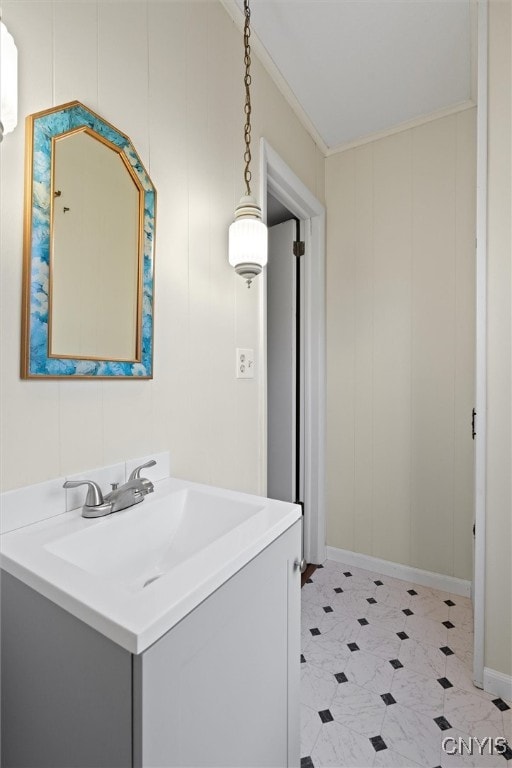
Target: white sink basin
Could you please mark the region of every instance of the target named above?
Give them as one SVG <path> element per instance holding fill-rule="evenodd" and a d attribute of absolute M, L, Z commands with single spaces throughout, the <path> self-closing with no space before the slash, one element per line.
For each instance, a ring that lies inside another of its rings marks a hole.
<path fill-rule="evenodd" d="M 5 534 L 0 538 L 1 562 L 2 568 L 131 652 L 140 654 L 300 518 L 300 507 L 292 504 L 169 478 L 155 484 L 155 491 L 142 502 L 128 509 L 103 518 L 86 519 L 76 510 Z"/>
<path fill-rule="evenodd" d="M 186 488 L 155 499 L 155 503 L 135 506 L 120 518 L 118 513 L 103 518 L 99 524 L 60 538 L 46 545 L 46 550 L 89 573 L 104 577 L 132 591 L 137 591 L 147 587 L 189 558 L 195 555 L 263 509 L 262 504 L 247 502 L 190 488 Z"/>

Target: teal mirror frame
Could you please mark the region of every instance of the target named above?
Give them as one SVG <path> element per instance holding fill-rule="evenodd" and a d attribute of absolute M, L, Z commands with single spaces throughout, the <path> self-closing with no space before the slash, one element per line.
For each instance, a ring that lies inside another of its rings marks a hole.
<path fill-rule="evenodd" d="M 154 242 L 155 238 L 156 190 L 129 138 L 77 100 L 26 117 L 25 219 L 24 242 L 21 371 L 21 378 L 59 378 L 150 379 L 153 375 Z M 80 128 L 86 128 L 116 147 L 138 181 L 143 199 L 141 265 L 139 325 L 137 343 L 137 360 L 129 361 L 49 357 L 49 314 L 51 239 L 51 204 L 53 159 L 52 155 L 53 139 Z"/>

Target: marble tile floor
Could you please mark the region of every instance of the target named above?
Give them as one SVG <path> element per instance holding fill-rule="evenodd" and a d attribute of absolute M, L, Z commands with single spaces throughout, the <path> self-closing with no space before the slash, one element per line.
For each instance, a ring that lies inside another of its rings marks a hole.
<path fill-rule="evenodd" d="M 333 562 L 329 561 L 315 571 L 302 590 L 301 721 L 301 768 L 380 768 L 512 768 L 512 704 L 473 687 L 471 675 L 473 634 L 471 601 L 466 598 Z M 507 738 L 510 745 L 503 754 L 486 744 L 481 755 L 475 742 L 472 756 L 463 748 L 449 755 L 462 737 L 468 745 L 470 737 Z M 448 752 L 442 749 L 442 740 L 451 737 L 446 743 Z"/>

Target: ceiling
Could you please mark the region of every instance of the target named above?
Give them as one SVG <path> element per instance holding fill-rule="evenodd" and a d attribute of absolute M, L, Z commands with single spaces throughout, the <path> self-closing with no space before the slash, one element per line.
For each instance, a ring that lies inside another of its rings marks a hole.
<path fill-rule="evenodd" d="M 471 98 L 471 51 L 473 38 L 471 0 L 295 0 L 251 0 L 251 23 L 254 49 L 284 88 L 285 93 L 328 153 L 409 122 L 466 104 Z M 238 14 L 239 24 L 244 0 L 236 0 L 235 10 L 224 3 L 231 15 Z"/>

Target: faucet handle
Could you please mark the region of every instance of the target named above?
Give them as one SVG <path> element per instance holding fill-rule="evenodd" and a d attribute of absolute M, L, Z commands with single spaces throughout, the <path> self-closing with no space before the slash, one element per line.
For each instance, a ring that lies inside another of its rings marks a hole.
<path fill-rule="evenodd" d="M 102 492 L 98 484 L 93 481 L 73 481 L 69 480 L 64 482 L 63 488 L 72 488 L 84 485 L 88 485 L 88 490 L 85 503 L 88 506 L 99 506 L 103 504 L 104 500 Z"/>
<path fill-rule="evenodd" d="M 138 467 L 132 471 L 129 477 L 129 481 L 134 480 L 140 479 L 140 470 L 151 467 L 157 464 L 156 460 L 152 459 Z"/>

